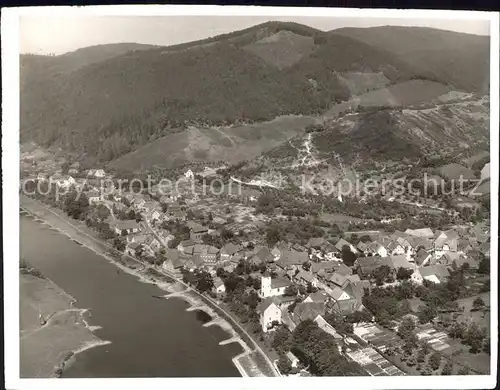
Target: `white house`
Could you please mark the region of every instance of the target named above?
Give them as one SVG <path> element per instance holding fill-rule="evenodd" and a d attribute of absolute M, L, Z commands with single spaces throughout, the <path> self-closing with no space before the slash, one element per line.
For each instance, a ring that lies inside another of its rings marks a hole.
<path fill-rule="evenodd" d="M 261 284 L 260 297 L 265 298 L 284 295 L 286 287 L 290 286 L 293 284 L 289 279 L 283 278 L 278 278 L 272 279 L 269 274 L 265 274 L 261 276 Z"/>
<path fill-rule="evenodd" d="M 194 178 L 194 174 L 190 169 L 184 173 L 184 176 L 188 179 L 192 179 Z"/>
<path fill-rule="evenodd" d="M 96 169 L 94 172 L 94 177 L 99 178 L 104 178 L 106 175 L 104 170 L 102 169 Z"/>
<path fill-rule="evenodd" d="M 418 268 L 415 268 L 413 274 L 412 272 L 411 278 L 412 282 L 416 283 L 417 284 L 422 284 L 423 282 L 423 278 Z"/>
<path fill-rule="evenodd" d="M 272 328 L 275 323 L 282 324 L 282 313 L 276 298 L 267 298 L 259 305 L 258 310 L 260 317 L 260 322 L 263 332 L 268 332 Z"/>
<path fill-rule="evenodd" d="M 226 291 L 224 283 L 221 278 L 215 278 L 214 281 L 214 292 L 217 294 L 222 294 Z"/>
<path fill-rule="evenodd" d="M 489 163 L 485 164 L 481 171 L 481 179 L 484 180 L 489 179 L 490 177 L 490 163 L 488 162 Z"/>
<path fill-rule="evenodd" d="M 99 191 L 90 191 L 86 193 L 86 194 L 89 204 L 93 204 L 98 202 L 102 200 L 102 199 L 101 195 Z"/>
<path fill-rule="evenodd" d="M 286 354 L 286 356 L 289 360 L 292 368 L 297 368 L 298 364 L 299 364 L 299 360 L 292 352 L 288 351 Z"/>

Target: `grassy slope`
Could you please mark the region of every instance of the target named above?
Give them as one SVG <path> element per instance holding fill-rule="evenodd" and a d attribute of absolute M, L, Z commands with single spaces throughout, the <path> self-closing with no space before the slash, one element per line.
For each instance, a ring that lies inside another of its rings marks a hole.
<path fill-rule="evenodd" d="M 216 128 L 191 128 L 181 133 L 171 134 L 149 143 L 130 153 L 124 155 L 113 161 L 109 166 L 114 169 L 128 171 L 149 169 L 154 166 L 169 168 L 180 166 L 190 161 L 226 161 L 233 163 L 245 160 L 250 160 L 271 149 L 283 143 L 287 139 L 304 133 L 305 127 L 316 122 L 315 118 L 304 116 L 277 117 L 274 121 L 245 126 Z"/>

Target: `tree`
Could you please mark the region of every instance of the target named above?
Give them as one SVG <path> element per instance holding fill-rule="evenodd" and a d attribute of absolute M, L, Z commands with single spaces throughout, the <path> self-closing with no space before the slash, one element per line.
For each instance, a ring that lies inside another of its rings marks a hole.
<path fill-rule="evenodd" d="M 276 226 L 272 226 L 267 229 L 266 237 L 267 243 L 269 247 L 272 247 L 281 240 L 281 230 Z"/>
<path fill-rule="evenodd" d="M 416 359 L 415 355 L 411 355 L 406 362 L 407 365 L 411 367 L 416 365 L 417 363 L 417 357 Z"/>
<path fill-rule="evenodd" d="M 489 337 L 484 340 L 483 348 L 483 352 L 489 355 L 491 354 L 490 339 L 490 337 Z"/>
<path fill-rule="evenodd" d="M 413 333 L 415 329 L 415 323 L 411 318 L 407 317 L 405 318 L 404 318 L 400 325 L 399 325 L 397 333 L 403 340 L 406 340 L 410 338 L 410 337 Z"/>
<path fill-rule="evenodd" d="M 460 369 L 457 374 L 458 375 L 468 375 L 470 374 L 470 370 L 469 367 L 465 366 L 461 368 Z"/>
<path fill-rule="evenodd" d="M 440 367 L 441 361 L 441 354 L 438 352 L 434 352 L 430 357 L 429 362 L 430 366 L 434 371 L 436 370 Z"/>
<path fill-rule="evenodd" d="M 290 349 L 291 345 L 290 341 L 291 335 L 290 331 L 285 327 L 281 326 L 276 329 L 272 343 L 272 347 L 279 353 L 283 353 L 288 350 Z"/>
<path fill-rule="evenodd" d="M 400 267 L 399 267 L 397 271 L 396 278 L 399 280 L 406 280 L 410 279 L 414 271 L 411 269 Z"/>
<path fill-rule="evenodd" d="M 485 304 L 484 300 L 481 297 L 477 297 L 473 302 L 473 310 L 478 310 L 482 309 L 485 305 Z"/>
<path fill-rule="evenodd" d="M 180 241 L 178 238 L 175 238 L 171 239 L 168 243 L 168 247 L 171 249 L 175 249 L 179 245 Z"/>
<path fill-rule="evenodd" d="M 69 162 L 63 162 L 61 166 L 61 170 L 62 174 L 67 174 L 69 170 L 70 166 Z"/>
<path fill-rule="evenodd" d="M 287 296 L 296 296 L 298 292 L 298 287 L 295 285 L 290 285 L 291 286 L 287 286 L 285 289 L 284 295 Z"/>
<path fill-rule="evenodd" d="M 196 289 L 201 292 L 210 291 L 211 291 L 214 285 L 213 280 L 211 276 L 208 272 L 204 271 L 200 271 L 196 276 L 197 276 Z"/>
<path fill-rule="evenodd" d="M 342 260 L 346 266 L 352 267 L 357 258 L 355 254 L 353 253 L 348 245 L 344 245 L 342 248 L 341 255 Z"/>
<path fill-rule="evenodd" d="M 486 275 L 490 274 L 490 262 L 488 258 L 486 256 L 482 255 L 481 256 L 481 260 L 480 258 L 478 269 L 478 273 L 480 273 Z"/>
<path fill-rule="evenodd" d="M 441 372 L 441 375 L 452 375 L 453 373 L 453 364 L 451 360 L 447 360 L 447 361 L 443 368 Z"/>
<path fill-rule="evenodd" d="M 292 368 L 291 364 L 289 360 L 284 354 L 280 354 L 278 361 L 277 366 L 281 374 L 286 375 L 290 373 L 292 369 Z"/>
<path fill-rule="evenodd" d="M 425 362 L 426 354 L 423 349 L 420 349 L 417 356 L 417 362 L 419 363 L 423 363 Z"/>
<path fill-rule="evenodd" d="M 124 251 L 126 246 L 124 240 L 121 239 L 117 237 L 113 241 L 113 245 L 116 249 L 120 251 Z"/>
<path fill-rule="evenodd" d="M 423 307 L 421 307 L 418 313 L 419 322 L 423 324 L 425 324 L 429 322 L 434 319 L 437 315 L 437 310 L 433 307 L 435 306 L 426 305 Z"/>
<path fill-rule="evenodd" d="M 390 267 L 386 265 L 383 265 L 376 268 L 372 271 L 372 276 L 375 280 L 377 285 L 381 286 L 387 279 L 391 273 L 391 271 Z"/>
<path fill-rule="evenodd" d="M 428 365 L 426 365 L 426 367 L 425 365 L 421 371 L 421 375 L 427 376 L 432 375 L 433 371 L 431 367 Z"/>

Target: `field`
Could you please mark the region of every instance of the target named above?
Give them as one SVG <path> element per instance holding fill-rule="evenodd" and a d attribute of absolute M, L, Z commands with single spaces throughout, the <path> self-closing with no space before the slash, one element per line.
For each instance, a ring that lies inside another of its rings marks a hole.
<path fill-rule="evenodd" d="M 439 172 L 445 177 L 451 180 L 459 180 L 462 175 L 464 179 L 474 179 L 475 177 L 474 172 L 468 168 L 459 164 L 455 163 L 451 163 L 446 165 L 439 168 Z"/>
<path fill-rule="evenodd" d="M 81 309 L 72 309 L 70 303 L 73 299 L 67 295 L 49 280 L 25 274 L 20 274 L 20 376 L 26 378 L 46 378 L 55 376 L 57 368 L 78 349 L 103 343 L 84 326 Z M 39 317 L 40 313 L 46 321 L 45 325 L 41 326 Z"/>
<path fill-rule="evenodd" d="M 112 162 L 110 166 L 115 169 L 134 170 L 146 170 L 156 165 L 160 167 L 171 168 L 190 162 L 199 161 L 213 162 L 224 161 L 231 163 L 252 159 L 280 145 L 288 139 L 305 132 L 305 127 L 316 122 L 316 118 L 305 116 L 284 116 L 268 122 L 251 125 L 215 128 L 198 128 L 192 127 L 182 132 L 169 135 L 154 141 L 132 152 L 122 156 Z"/>
<path fill-rule="evenodd" d="M 261 58 L 269 64 L 276 66 L 279 69 L 283 69 L 292 65 L 298 62 L 305 56 L 309 55 L 315 48 L 314 40 L 312 37 L 299 35 L 289 31 L 283 30 L 279 32 L 249 45 L 243 47 L 243 49 L 248 51 Z"/>
<path fill-rule="evenodd" d="M 387 87 L 367 92 L 352 98 L 348 101 L 332 107 L 325 115 L 327 117 L 334 117 L 345 110 L 350 107 L 355 108 L 359 106 L 368 107 L 401 107 L 418 104 L 424 102 L 428 102 L 436 99 L 440 96 L 449 92 L 451 88 L 436 82 L 421 80 L 411 80 L 391 85 Z"/>

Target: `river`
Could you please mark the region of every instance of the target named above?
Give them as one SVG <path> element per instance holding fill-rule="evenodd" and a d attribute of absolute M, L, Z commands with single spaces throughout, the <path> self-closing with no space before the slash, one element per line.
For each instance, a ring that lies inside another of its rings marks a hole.
<path fill-rule="evenodd" d="M 181 298 L 157 299 L 150 296 L 167 294 L 154 285 L 140 282 L 137 277 L 123 272 L 118 272 L 116 267 L 100 256 L 40 222 L 35 221 L 31 216 L 20 215 L 20 253 L 31 265 L 39 270 L 77 300 L 76 307 L 90 309 L 92 316 L 88 319 L 89 325 L 102 327 L 94 332 L 96 336 L 112 343 L 89 349 L 77 355 L 75 362 L 65 369 L 62 377 L 236 377 L 240 376 L 231 359 L 244 350 L 236 342 L 220 347 L 219 342 L 232 336 L 217 326 L 203 327 L 202 324 L 212 319 L 204 312 L 187 312 L 188 304 Z"/>

